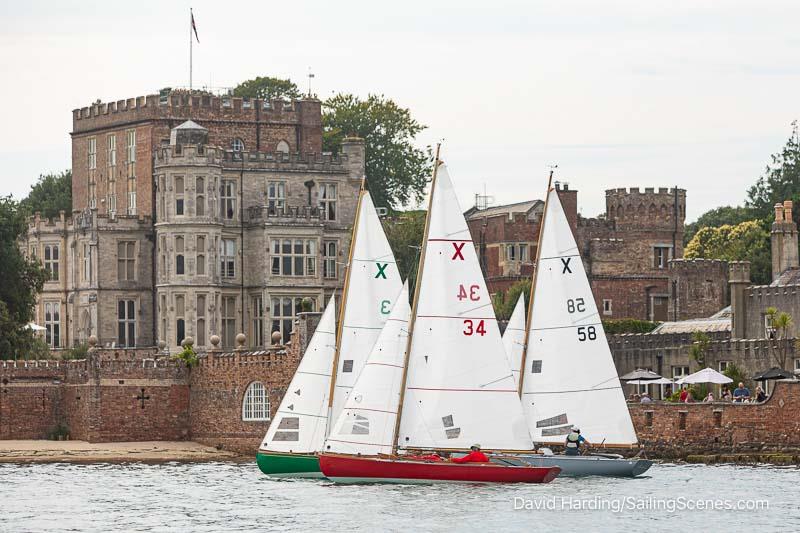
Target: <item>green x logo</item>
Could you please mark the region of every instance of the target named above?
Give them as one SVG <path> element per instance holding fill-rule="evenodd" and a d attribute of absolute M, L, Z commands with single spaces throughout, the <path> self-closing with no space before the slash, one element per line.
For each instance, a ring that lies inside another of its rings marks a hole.
<path fill-rule="evenodd" d="M 386 279 L 387 279 L 386 273 L 385 271 L 386 267 L 387 269 L 388 263 L 380 264 L 382 263 L 376 263 L 377 268 L 378 266 L 378 271 L 375 277 L 375 279 L 381 278 Z"/>

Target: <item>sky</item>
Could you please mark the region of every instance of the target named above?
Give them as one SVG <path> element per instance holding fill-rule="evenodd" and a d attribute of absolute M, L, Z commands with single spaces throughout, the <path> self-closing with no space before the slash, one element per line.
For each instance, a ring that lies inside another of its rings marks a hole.
<path fill-rule="evenodd" d="M 789 136 L 792 121 L 800 116 L 800 3 L 788 1 L 523 1 L 295 1 L 283 3 L 241 0 L 231 4 L 217 1 L 2 1 L 0 8 L 0 69 L 6 81 L 0 87 L 4 107 L 0 120 L 0 194 L 23 198 L 40 174 L 70 168 L 71 110 L 100 99 L 105 102 L 154 93 L 161 87 L 188 86 L 189 7 L 193 7 L 200 41 L 194 48 L 194 86 L 229 87 L 260 74 L 290 78 L 306 91 L 309 71 L 314 73 L 312 90 L 322 99 L 336 93 L 383 94 L 411 110 L 414 117 L 429 128 L 416 140 L 421 147 L 443 141 L 442 158 L 447 162 L 464 210 L 473 205 L 476 192 L 493 196 L 494 205 L 543 197 L 549 166 L 557 164 L 556 177 L 578 191 L 579 212 L 588 217 L 605 211 L 604 189 L 622 187 L 686 187 L 688 222 L 714 206 L 742 204 L 748 189 Z"/>

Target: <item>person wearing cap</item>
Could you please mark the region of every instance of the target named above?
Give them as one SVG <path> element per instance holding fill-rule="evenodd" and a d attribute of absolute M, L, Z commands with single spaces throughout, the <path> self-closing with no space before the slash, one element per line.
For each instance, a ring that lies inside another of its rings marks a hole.
<path fill-rule="evenodd" d="M 484 463 L 489 462 L 488 458 L 481 450 L 480 444 L 475 444 L 470 447 L 471 452 L 463 457 L 457 458 L 452 458 L 451 461 L 455 463 Z"/>
<path fill-rule="evenodd" d="M 583 443 L 589 444 L 587 440 L 580 434 L 580 430 L 577 426 L 573 426 L 570 433 L 567 435 L 565 445 L 565 454 L 573 456 L 580 455 L 580 448 Z"/>

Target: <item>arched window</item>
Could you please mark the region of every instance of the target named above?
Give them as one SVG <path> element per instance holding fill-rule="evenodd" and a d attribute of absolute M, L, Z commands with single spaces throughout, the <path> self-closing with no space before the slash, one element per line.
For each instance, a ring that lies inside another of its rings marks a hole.
<path fill-rule="evenodd" d="M 247 389 L 244 396 L 242 410 L 242 421 L 270 421 L 270 415 L 269 397 L 263 383 L 256 381 L 250 384 Z"/>
<path fill-rule="evenodd" d="M 233 140 L 231 145 L 234 152 L 240 152 L 244 151 L 245 147 L 244 142 L 239 138 L 237 138 Z"/>
<path fill-rule="evenodd" d="M 284 140 L 282 140 L 277 144 L 276 151 L 284 153 L 288 154 L 290 152 L 290 148 L 288 143 Z"/>

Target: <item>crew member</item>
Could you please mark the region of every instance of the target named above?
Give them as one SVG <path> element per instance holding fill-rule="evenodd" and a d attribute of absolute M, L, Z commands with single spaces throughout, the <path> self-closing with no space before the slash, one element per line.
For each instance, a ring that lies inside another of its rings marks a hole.
<path fill-rule="evenodd" d="M 457 458 L 452 458 L 451 461 L 457 463 L 484 463 L 489 462 L 488 457 L 484 453 L 480 451 L 481 447 L 479 444 L 475 444 L 470 447 L 471 452 L 463 457 Z"/>
<path fill-rule="evenodd" d="M 565 445 L 566 446 L 565 453 L 567 455 L 580 455 L 580 447 L 584 442 L 588 444 L 588 441 L 580 434 L 580 430 L 577 426 L 573 426 L 571 432 L 567 435 Z"/>

